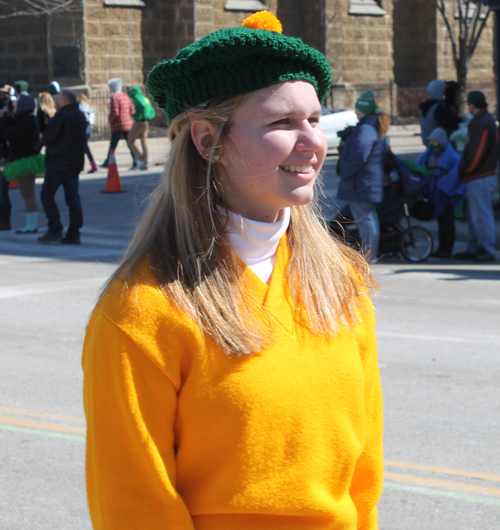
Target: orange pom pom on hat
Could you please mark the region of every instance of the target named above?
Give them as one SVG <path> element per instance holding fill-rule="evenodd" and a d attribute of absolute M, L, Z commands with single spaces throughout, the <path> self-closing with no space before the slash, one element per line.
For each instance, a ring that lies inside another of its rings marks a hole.
<path fill-rule="evenodd" d="M 173 59 L 157 64 L 150 73 L 147 82 L 148 91 L 156 102 L 165 112 L 169 120 L 188 109 L 214 99 L 230 97 L 254 91 L 286 81 L 301 79 L 312 83 L 316 90 L 320 101 L 324 101 L 330 88 L 331 80 L 331 71 L 327 60 L 319 51 L 303 43 L 300 39 L 281 35 L 282 27 L 280 21 L 268 11 L 261 11 L 245 19 L 242 27 L 219 30 L 206 36 L 180 51 Z"/>
<path fill-rule="evenodd" d="M 258 12 L 250 16 L 243 20 L 242 26 L 252 29 L 262 29 L 271 31 L 275 31 L 281 34 L 283 29 L 281 23 L 278 18 L 268 11 L 266 10 L 264 11 Z"/>

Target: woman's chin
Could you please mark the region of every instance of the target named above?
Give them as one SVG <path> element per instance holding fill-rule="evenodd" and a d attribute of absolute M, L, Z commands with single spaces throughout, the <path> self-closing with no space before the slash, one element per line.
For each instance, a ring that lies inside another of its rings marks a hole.
<path fill-rule="evenodd" d="M 314 198 L 314 189 L 311 187 L 304 187 L 298 189 L 291 193 L 289 198 L 290 202 L 289 206 L 297 206 L 309 204 Z"/>

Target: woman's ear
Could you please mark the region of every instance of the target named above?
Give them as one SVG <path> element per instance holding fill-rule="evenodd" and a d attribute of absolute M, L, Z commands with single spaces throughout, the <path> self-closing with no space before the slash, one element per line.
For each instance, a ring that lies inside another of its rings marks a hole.
<path fill-rule="evenodd" d="M 215 136 L 216 128 L 211 122 L 206 119 L 199 118 L 192 121 L 190 128 L 191 137 L 196 148 L 202 158 L 207 160 L 212 158 L 213 143 Z"/>

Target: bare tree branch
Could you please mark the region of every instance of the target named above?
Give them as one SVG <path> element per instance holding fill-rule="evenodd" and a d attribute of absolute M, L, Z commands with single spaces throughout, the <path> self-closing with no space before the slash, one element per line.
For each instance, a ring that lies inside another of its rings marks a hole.
<path fill-rule="evenodd" d="M 481 24 L 478 29 L 476 34 L 475 39 L 471 40 L 471 42 L 469 52 L 470 57 L 471 59 L 473 55 L 480 38 L 483 30 L 487 23 L 489 16 L 491 12 L 491 9 L 488 9 L 486 13 L 484 18 L 482 19 Z M 482 0 L 481 0 L 480 5 L 478 5 L 478 9 L 480 8 L 479 7 L 483 7 L 482 4 Z"/>
<path fill-rule="evenodd" d="M 66 12 L 77 11 L 81 9 L 81 3 L 77 0 L 0 0 L 0 19 L 6 19 L 15 17 L 30 16 L 36 16 L 53 15 L 62 12 Z"/>
<path fill-rule="evenodd" d="M 459 56 L 457 48 L 457 43 L 455 33 L 452 28 L 446 10 L 446 6 L 443 0 L 437 0 L 437 7 L 442 16 L 446 26 L 452 46 L 453 57 L 456 69 L 458 69 L 458 62 Z M 459 17 L 461 16 L 461 12 L 459 7 Z"/>
<path fill-rule="evenodd" d="M 491 10 L 489 7 L 485 12 L 484 0 L 436 0 L 436 7 L 441 14 L 450 39 L 457 76 L 457 80 L 462 89 L 465 90 L 467 82 L 467 75 L 470 64 L 483 30 L 487 23 Z M 457 12 L 458 16 L 458 39 L 453 27 L 453 18 Z"/>

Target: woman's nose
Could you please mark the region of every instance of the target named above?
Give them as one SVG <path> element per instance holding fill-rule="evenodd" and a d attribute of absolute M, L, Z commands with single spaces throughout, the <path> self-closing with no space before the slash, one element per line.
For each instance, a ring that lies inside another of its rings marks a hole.
<path fill-rule="evenodd" d="M 302 151 L 308 151 L 317 152 L 323 149 L 326 149 L 326 140 L 322 131 L 318 125 L 314 126 L 308 122 L 301 130 L 296 146 L 297 150 Z"/>

